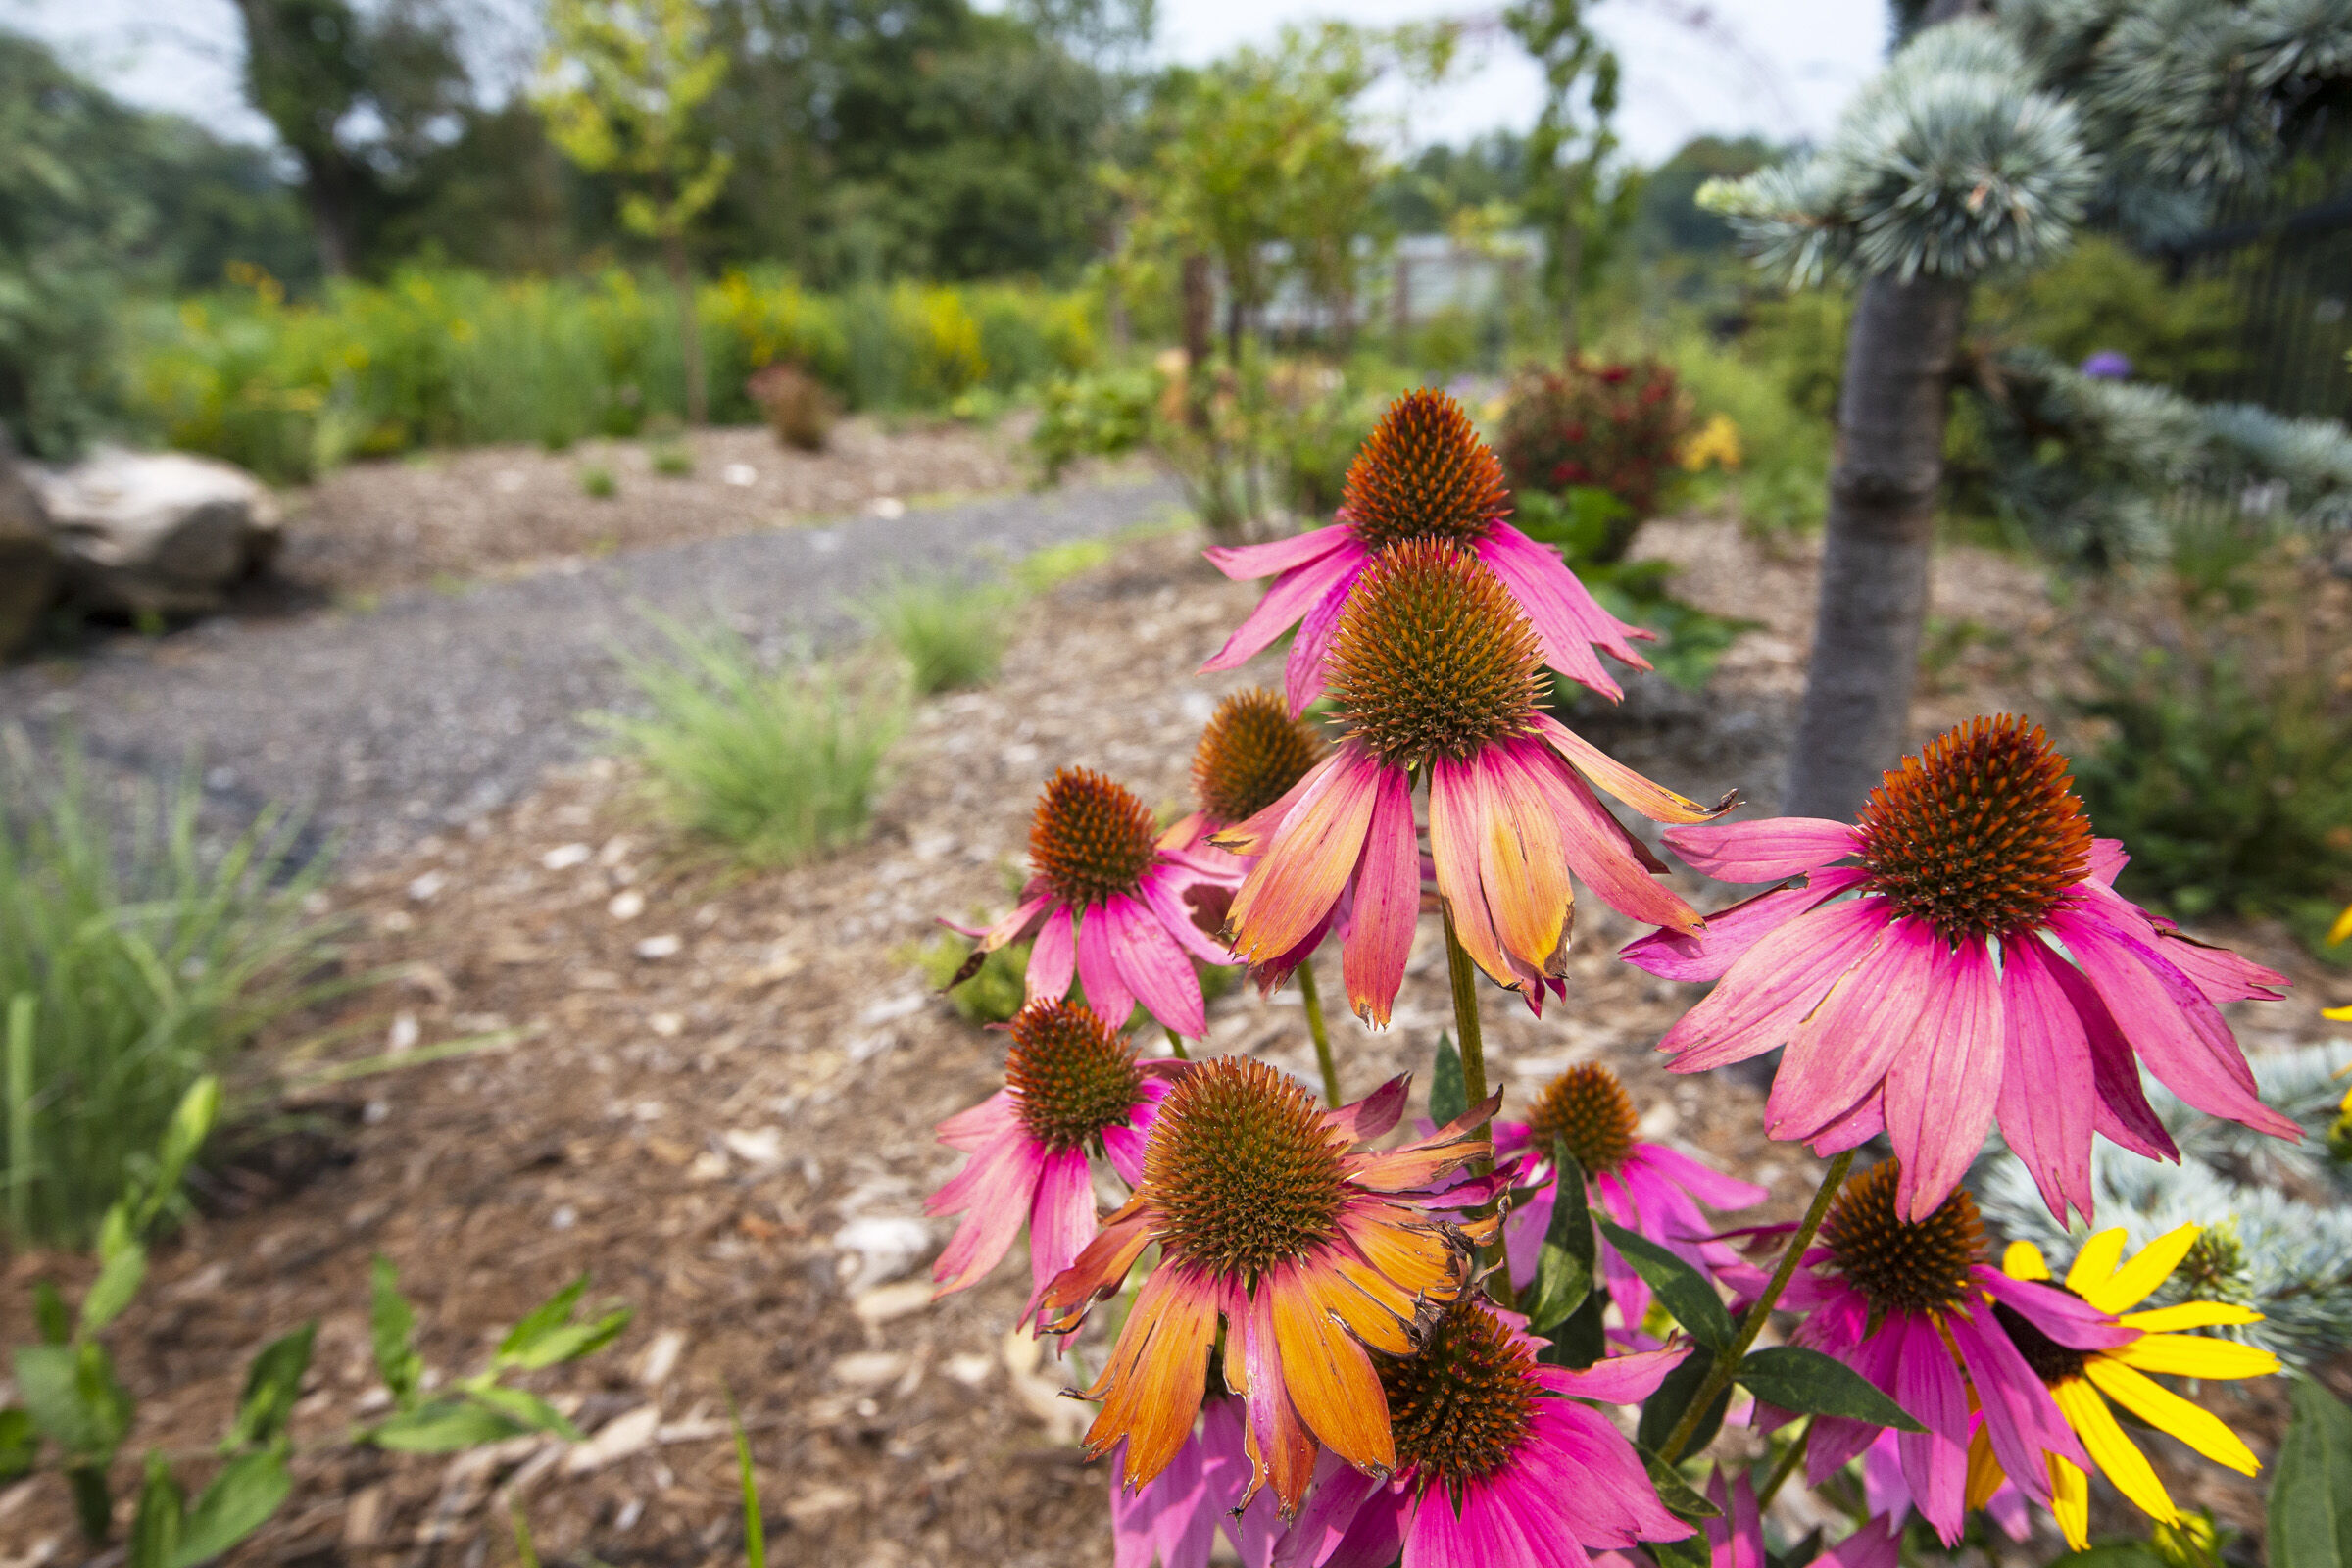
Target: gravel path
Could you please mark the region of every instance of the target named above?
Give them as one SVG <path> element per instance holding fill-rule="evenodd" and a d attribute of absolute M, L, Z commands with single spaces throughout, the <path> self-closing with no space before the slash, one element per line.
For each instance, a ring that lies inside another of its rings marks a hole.
<path fill-rule="evenodd" d="M 272 623 L 216 621 L 153 644 L 126 639 L 92 659 L 0 671 L 0 725 L 24 724 L 39 741 L 72 727 L 100 775 L 172 775 L 192 753 L 205 766 L 209 816 L 240 820 L 269 801 L 303 811 L 313 833 L 339 836 L 349 856 L 388 850 L 493 809 L 532 789 L 545 768 L 592 754 L 599 738 L 579 716 L 625 702 L 630 690 L 611 651 L 659 643 L 645 611 L 697 626 L 719 618 L 765 647 L 833 645 L 857 633 L 849 601 L 895 571 L 982 573 L 1046 545 L 1112 534 L 1168 516 L 1180 499 L 1165 481 L 1077 487 L 909 511 L 902 515 L 649 549 L 565 570 L 453 592 L 418 589 L 388 595 L 375 611 Z"/>

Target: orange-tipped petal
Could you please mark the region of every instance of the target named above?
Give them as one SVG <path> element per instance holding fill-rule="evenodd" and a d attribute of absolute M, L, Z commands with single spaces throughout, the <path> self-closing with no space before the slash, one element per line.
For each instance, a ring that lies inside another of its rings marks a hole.
<path fill-rule="evenodd" d="M 1282 1265 L 1258 1283 L 1260 1293 L 1271 1292 L 1273 1323 L 1291 1399 L 1307 1426 L 1336 1455 L 1360 1469 L 1385 1472 L 1395 1468 L 1395 1450 L 1385 1392 L 1366 1352 L 1337 1318 L 1331 1299 L 1338 1295 L 1336 1279 L 1327 1286 L 1303 1265 Z"/>
<path fill-rule="evenodd" d="M 1534 717 L 1541 732 L 1562 756 L 1594 784 L 1653 821 L 1688 824 L 1713 820 L 1739 804 L 1736 792 L 1727 795 L 1711 809 L 1663 787 L 1620 762 L 1541 710 Z"/>
<path fill-rule="evenodd" d="M 1256 1469 L 1244 1504 L 1261 1483 L 1273 1485 L 1280 1509 L 1287 1518 L 1295 1513 L 1314 1476 L 1316 1446 L 1293 1401 L 1273 1319 L 1273 1297 L 1266 1280 L 1261 1280 L 1247 1302 L 1229 1301 L 1228 1330 L 1244 1339 L 1251 1395 L 1248 1402 L 1248 1447 Z"/>
<path fill-rule="evenodd" d="M 1508 749 L 1495 748 L 1467 764 L 1478 782 L 1485 816 L 1481 858 L 1481 878 L 1506 948 L 1518 962 L 1545 974 L 1563 974 L 1570 901 L 1566 861 L 1555 814 L 1541 785 L 1523 769 Z"/>
<path fill-rule="evenodd" d="M 1330 786 L 1305 803 L 1285 822 L 1262 858 L 1252 867 L 1234 900 L 1228 918 L 1237 953 L 1253 961 L 1292 951 L 1322 921 L 1339 899 L 1359 858 L 1372 817 L 1380 764 L 1361 752 L 1346 753 Z"/>
<path fill-rule="evenodd" d="M 1048 1332 L 1067 1332 L 1075 1328 L 1093 1301 L 1115 1293 L 1152 1240 L 1152 1227 L 1140 1196 L 1106 1218 L 1102 1229 L 1064 1271 L 1048 1284 L 1039 1298 L 1039 1319 Z"/>
<path fill-rule="evenodd" d="M 1294 810 L 1332 785 L 1348 748 L 1343 747 L 1318 762 L 1277 800 L 1243 821 L 1231 824 L 1209 835 L 1209 845 L 1235 855 L 1261 856 L 1270 848 L 1277 833 Z"/>
<path fill-rule="evenodd" d="M 1218 1324 L 1217 1294 L 1208 1280 L 1181 1267 L 1162 1267 L 1150 1276 L 1102 1374 L 1088 1396 L 1104 1401 L 1085 1440 L 1087 1457 L 1098 1458 L 1125 1439 L 1124 1475 L 1130 1489 L 1145 1486 L 1164 1469 L 1188 1441 L 1203 1391 L 1207 1361 Z"/>
<path fill-rule="evenodd" d="M 1430 770 L 1430 840 L 1439 893 L 1451 915 L 1456 939 L 1473 961 L 1499 984 L 1515 988 L 1520 982 L 1495 933 L 1480 879 L 1481 848 L 1479 795 L 1475 781 L 1463 765 L 1441 758 Z"/>

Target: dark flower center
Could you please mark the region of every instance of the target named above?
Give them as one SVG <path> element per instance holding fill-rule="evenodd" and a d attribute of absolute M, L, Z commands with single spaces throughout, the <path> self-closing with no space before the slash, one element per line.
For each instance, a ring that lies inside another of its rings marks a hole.
<path fill-rule="evenodd" d="M 1146 1149 L 1145 1188 L 1156 1212 L 1158 1238 L 1169 1256 L 1250 1281 L 1277 1262 L 1297 1257 L 1331 1239 L 1346 1197 L 1342 1157 L 1346 1146 L 1303 1088 L 1268 1065 L 1252 1059 L 1229 1056 L 1207 1059 L 1185 1073 L 1162 1102 Z"/>
<path fill-rule="evenodd" d="M 1352 737 L 1393 766 L 1412 767 L 1439 758 L 1463 760 L 1501 740 L 1525 733 L 1538 697 L 1542 644 L 1505 587 L 1470 552 L 1441 540 L 1416 540 L 1397 545 L 1373 561 L 1350 593 L 1327 659 L 1328 689 Z"/>
<path fill-rule="evenodd" d="M 1011 1021 L 1005 1076 L 1027 1132 L 1055 1152 L 1084 1148 L 1107 1128 L 1127 1124 L 1140 1091 L 1143 1076 L 1133 1054 L 1112 1026 L 1083 1005 L 1058 1002 L 1029 1004 Z"/>
<path fill-rule="evenodd" d="M 1993 1314 L 2031 1370 L 2048 1386 L 2082 1376 L 2085 1358 L 2084 1352 L 2060 1345 L 2045 1334 L 2023 1313 L 2004 1302 L 1995 1302 Z"/>
<path fill-rule="evenodd" d="M 1466 1298 L 1442 1317 L 1419 1354 L 1408 1358 L 1375 1357 L 1388 1402 L 1398 1468 L 1417 1470 L 1424 1485 L 1442 1485 L 1457 1502 L 1464 1485 L 1490 1476 L 1509 1462 L 1527 1434 L 1539 1386 L 1533 1381 L 1534 1357 L 1490 1311 Z"/>
<path fill-rule="evenodd" d="M 1959 1189 L 1924 1220 L 1913 1222 L 1900 1218 L 1895 1207 L 1900 1163 L 1886 1159 L 1845 1184 L 1819 1234 L 1831 1255 L 1832 1266 L 1862 1294 L 1875 1315 L 1950 1309 L 1969 1299 L 1972 1270 L 1984 1247 L 1984 1231 L 1973 1197 Z"/>
<path fill-rule="evenodd" d="M 1563 1142 L 1589 1177 L 1613 1172 L 1621 1166 L 1633 1151 L 1638 1120 L 1631 1098 L 1616 1075 L 1606 1067 L 1595 1063 L 1572 1067 L 1555 1078 L 1540 1097 L 1529 1115 L 1532 1147 L 1539 1155 L 1550 1152 L 1555 1141 Z"/>
<path fill-rule="evenodd" d="M 1481 438 L 1460 404 L 1443 391 L 1424 388 L 1408 392 L 1390 406 L 1353 460 L 1344 481 L 1343 511 L 1359 541 L 1376 551 L 1408 539 L 1438 537 L 1472 545 L 1485 536 L 1491 521 L 1512 510 L 1500 463 Z"/>
<path fill-rule="evenodd" d="M 2051 748 L 2041 728 L 2014 715 L 1976 718 L 1943 734 L 1885 776 L 1861 812 L 1862 860 L 1879 890 L 1903 913 L 1926 921 L 1949 942 L 2033 928 L 2088 870 L 2092 828 L 2071 787 L 2067 760 Z"/>
<path fill-rule="evenodd" d="M 1240 823 L 1271 805 L 1302 778 L 1320 758 L 1322 745 L 1305 726 L 1291 718 L 1285 699 L 1272 691 L 1254 688 L 1230 695 L 1219 704 L 1201 735 L 1193 760 L 1192 773 L 1196 795 L 1204 810 L 1220 824 Z"/>
<path fill-rule="evenodd" d="M 1116 894 L 1133 893 L 1154 858 L 1156 833 L 1152 815 L 1139 799 L 1120 784 L 1088 769 L 1064 767 L 1050 779 L 1037 807 L 1030 837 L 1031 866 L 1061 902 L 1080 907 L 1100 904 Z"/>

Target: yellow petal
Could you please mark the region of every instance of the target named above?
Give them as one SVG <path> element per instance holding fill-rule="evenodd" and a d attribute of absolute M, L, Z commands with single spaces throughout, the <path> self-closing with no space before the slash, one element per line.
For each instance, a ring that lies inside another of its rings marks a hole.
<path fill-rule="evenodd" d="M 2013 1278 L 2032 1281 L 2048 1281 L 2051 1276 L 2043 1255 L 2037 1247 L 2029 1241 L 2020 1240 L 2010 1243 L 2003 1255 L 2002 1266 L 2004 1273 Z"/>
<path fill-rule="evenodd" d="M 1985 1426 L 1979 1424 L 1969 1443 L 1965 1505 L 1969 1511 L 1984 1509 L 2006 1478 L 1997 1458 L 1992 1451 Z"/>
<path fill-rule="evenodd" d="M 2263 1313 L 2235 1303 L 2212 1301 L 2188 1301 L 2172 1306 L 2124 1315 L 2119 1319 L 2125 1326 L 2136 1328 L 2148 1335 L 2206 1327 L 2248 1324 L 2265 1320 Z"/>
<path fill-rule="evenodd" d="M 2231 1341 L 2190 1335 L 2155 1334 L 2104 1353 L 2109 1357 L 2140 1371 L 2202 1378 L 2237 1379 L 2274 1374 L 2281 1370 L 2278 1358 L 2268 1350 Z"/>
<path fill-rule="evenodd" d="M 2127 1241 L 2125 1229 L 2118 1227 L 2092 1235 L 2078 1253 L 2066 1277 L 2066 1287 L 2080 1297 L 2094 1283 L 2104 1280 L 2114 1272 L 2123 1255 Z"/>
<path fill-rule="evenodd" d="M 2352 1004 L 2342 1007 L 2324 1009 L 2321 1015 L 2324 1019 L 2334 1021 L 2352 1021 Z"/>
<path fill-rule="evenodd" d="M 2341 943 L 2352 937 L 2352 905 L 2348 905 L 2338 916 L 2328 931 L 2327 940 L 2329 945 Z M 2352 1013 L 2352 1007 L 2341 1011 Z"/>
<path fill-rule="evenodd" d="M 2088 1456 L 2126 1497 L 2153 1517 L 2169 1525 L 2180 1517 L 2164 1487 L 2140 1450 L 2130 1441 L 2094 1387 L 2083 1379 L 2067 1379 L 2050 1390 L 2063 1414 L 2082 1440 Z"/>
<path fill-rule="evenodd" d="M 2251 1476 L 2259 1470 L 2259 1461 L 2241 1440 L 2210 1412 L 2114 1360 L 2094 1357 L 2085 1363 L 2084 1374 L 2099 1390 L 2158 1429 L 2178 1438 L 2208 1458 Z"/>
<path fill-rule="evenodd" d="M 2087 1546 L 2088 1487 L 2086 1474 L 2069 1461 L 2054 1454 L 2044 1454 L 2048 1464 L 2052 1495 L 2052 1512 L 2071 1548 L 2081 1550 Z"/>
<path fill-rule="evenodd" d="M 2170 1276 L 2198 1237 L 2201 1228 L 2193 1224 L 2184 1224 L 2151 1242 L 2108 1279 L 2079 1293 L 2092 1305 L 2112 1314 L 2138 1304 Z"/>

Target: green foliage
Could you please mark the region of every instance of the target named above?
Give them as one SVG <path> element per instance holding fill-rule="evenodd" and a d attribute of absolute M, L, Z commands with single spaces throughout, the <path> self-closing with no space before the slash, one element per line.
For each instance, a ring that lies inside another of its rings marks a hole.
<path fill-rule="evenodd" d="M 856 840 L 866 828 L 884 755 L 904 719 L 899 697 L 852 694 L 826 671 L 766 670 L 740 637 L 727 632 L 701 636 L 657 620 L 670 646 L 670 657 L 617 656 L 652 710 L 651 716 L 596 715 L 648 767 L 657 803 L 674 827 L 755 867 L 800 863 Z"/>
<path fill-rule="evenodd" d="M 2182 391 L 2198 378 L 2224 375 L 2237 368 L 2244 305 L 2238 283 L 2225 276 L 2170 282 L 2159 266 L 2138 256 L 2111 235 L 2086 235 L 2051 265 L 2020 276 L 1989 281 L 1971 303 L 1974 327 L 1995 343 L 2031 345 L 2075 366 L 2102 349 L 2121 352 L 2131 361 L 2134 377 Z"/>
<path fill-rule="evenodd" d="M 592 499 L 607 500 L 613 498 L 617 492 L 616 480 L 610 467 L 600 465 L 592 465 L 582 467 L 579 477 L 582 493 Z"/>
<path fill-rule="evenodd" d="M 1039 415 L 1029 440 L 1044 484 L 1056 483 L 1071 465 L 1086 457 L 1120 457 L 1143 447 L 1151 434 L 1157 406 L 1166 389 L 1165 379 L 1152 370 L 1126 370 L 1054 379 L 1046 384 L 1041 395 Z"/>
<path fill-rule="evenodd" d="M 1451 1122 L 1467 1112 L 1469 1105 L 1461 1056 L 1447 1033 L 1442 1031 L 1435 1048 L 1429 1094 L 1430 1116 L 1440 1126 Z"/>
<path fill-rule="evenodd" d="M 690 477 L 695 470 L 695 459 L 690 447 L 678 440 L 665 440 L 655 445 L 651 454 L 651 465 L 654 472 L 662 477 L 679 478 Z"/>
<path fill-rule="evenodd" d="M 1505 471 L 1516 492 L 1559 492 L 1582 486 L 1597 487 L 1615 497 L 1625 508 L 1589 551 L 1590 558 L 1606 564 L 1621 559 L 1642 522 L 1653 515 L 1673 476 L 1689 418 L 1689 407 L 1670 366 L 1654 358 L 1627 364 L 1575 361 L 1563 370 L 1533 370 L 1515 387 L 1503 417 L 1498 446 Z"/>
<path fill-rule="evenodd" d="M 1532 1333 L 1547 1335 L 1582 1306 L 1596 1283 L 1597 1248 L 1586 1194 L 1586 1177 L 1564 1141 L 1555 1140 L 1552 1152 L 1555 1197 L 1553 1211 L 1542 1245 L 1535 1278 L 1522 1291 L 1519 1303 Z"/>
<path fill-rule="evenodd" d="M 185 776 L 175 792 L 138 791 L 122 829 L 90 795 L 71 742 L 45 766 L 18 741 L 0 763 L 0 998 L 10 999 L 0 1140 L 7 1229 L 22 1241 L 87 1242 L 126 1183 L 137 1183 L 140 1230 L 178 1204 L 178 1173 L 201 1146 L 187 1099 L 265 1026 L 318 995 L 309 975 L 328 955 L 329 929 L 303 910 L 329 871 L 326 856 L 295 860 L 296 826 L 269 812 L 218 855 L 197 844 L 198 784 Z"/>
<path fill-rule="evenodd" d="M 1923 1432 L 1928 1430 L 1882 1391 L 1845 1364 L 1820 1352 L 1786 1344 L 1751 1351 L 1742 1359 L 1736 1374 L 1738 1382 L 1766 1403 L 1793 1412 L 1860 1420 L 1905 1432 Z"/>
<path fill-rule="evenodd" d="M 922 577 L 901 576 L 868 596 L 860 607 L 865 619 L 907 666 L 913 691 L 919 696 L 983 685 L 995 678 L 1009 635 L 1013 596 L 1000 585 L 977 584 L 947 576 Z"/>
<path fill-rule="evenodd" d="M 728 74 L 728 56 L 713 44 L 707 9 L 691 0 L 552 0 L 545 17 L 550 43 L 535 97 L 553 142 L 585 171 L 617 175 L 626 190 L 619 213 L 625 227 L 639 235 L 670 239 L 683 235 L 717 198 L 733 162 L 730 151 L 712 147 L 698 123 L 703 106 Z"/>
<path fill-rule="evenodd" d="M 949 989 L 963 969 L 974 948 L 971 941 L 941 931 L 912 952 L 912 958 L 932 992 L 943 992 L 965 1022 L 982 1025 L 1008 1021 L 1025 1004 L 1025 979 L 1030 944 L 1013 944 L 994 950 L 968 978 Z"/>
<path fill-rule="evenodd" d="M 2297 1378 L 2292 1391 L 2292 1418 L 2275 1469 L 2268 1505 L 2268 1549 L 2271 1568 L 2352 1568 L 2352 1411 L 2313 1378 Z"/>
<path fill-rule="evenodd" d="M 1822 521 L 1834 432 L 1834 404 L 1843 341 L 1843 300 L 1818 292 L 1766 302 L 1755 312 L 1755 325 L 1736 343 L 1727 346 L 1693 333 L 1675 340 L 1665 352 L 1692 402 L 1692 418 L 1702 426 L 1719 417 L 1729 420 L 1740 449 L 1738 464 L 1689 481 L 1701 494 L 1719 487 L 1735 496 L 1742 521 L 1753 530 L 1811 528 Z M 1838 307 L 1835 330 L 1779 331 L 1783 311 L 1824 305 Z M 1814 368 L 1825 359 L 1827 381 L 1819 380 Z"/>

